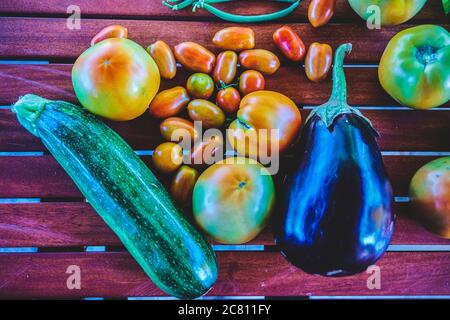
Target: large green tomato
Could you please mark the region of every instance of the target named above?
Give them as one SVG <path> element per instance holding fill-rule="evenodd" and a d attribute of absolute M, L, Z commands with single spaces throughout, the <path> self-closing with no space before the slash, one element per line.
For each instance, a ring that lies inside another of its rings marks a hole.
<path fill-rule="evenodd" d="M 409 20 L 419 12 L 425 4 L 427 0 L 349 0 L 350 5 L 359 16 L 366 20 L 374 13 L 370 10 L 370 6 L 376 6 L 380 9 L 381 19 L 381 25 L 384 26 L 397 25 Z"/>
<path fill-rule="evenodd" d="M 378 72 L 381 85 L 392 97 L 404 105 L 418 109 L 429 109 L 446 103 L 450 98 L 450 33 L 442 27 L 434 25 L 422 25 L 404 30 L 394 36 L 387 46 L 381 59 Z"/>
<path fill-rule="evenodd" d="M 158 91 L 160 84 L 160 75 L 157 65 L 148 53 L 139 44 L 124 38 L 110 38 L 97 43 L 82 53 L 76 61 L 72 70 L 72 82 L 77 97 L 82 105 L 92 113 L 112 120 L 121 121 L 133 119 L 143 114 L 148 108 L 150 103 Z"/>
<path fill-rule="evenodd" d="M 414 215 L 427 229 L 445 238 L 450 239 L 450 157 L 442 157 L 434 160 L 428 163 L 418 170 L 412 179 L 410 185 L 411 208 Z"/>
<path fill-rule="evenodd" d="M 203 172 L 195 184 L 193 195 L 193 211 L 195 220 L 204 231 L 216 241 L 227 244 L 240 244 L 248 242 L 258 235 L 265 226 L 273 209 L 275 198 L 275 190 L 273 180 L 267 169 L 254 160 L 240 157 L 224 159 L 213 165 Z"/>

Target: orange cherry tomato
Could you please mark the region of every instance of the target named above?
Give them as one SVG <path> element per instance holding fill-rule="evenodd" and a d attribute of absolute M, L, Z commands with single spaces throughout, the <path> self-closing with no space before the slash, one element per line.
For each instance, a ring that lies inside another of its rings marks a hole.
<path fill-rule="evenodd" d="M 180 205 L 184 207 L 188 207 L 192 205 L 192 193 L 196 182 L 200 174 L 195 168 L 190 167 L 186 165 L 182 165 L 177 172 L 171 183 L 170 192 L 174 200 Z"/>
<path fill-rule="evenodd" d="M 170 47 L 163 41 L 159 40 L 154 43 L 147 48 L 147 50 L 157 64 L 162 78 L 167 79 L 172 79 L 176 76 L 177 68 L 175 57 Z"/>
<path fill-rule="evenodd" d="M 247 70 L 241 74 L 239 81 L 239 89 L 242 94 L 244 96 L 252 92 L 266 89 L 265 88 L 265 80 L 263 75 L 259 72 L 255 70 Z"/>
<path fill-rule="evenodd" d="M 161 144 L 155 149 L 152 157 L 155 168 L 159 171 L 163 173 L 170 173 L 176 171 L 181 165 L 183 161 L 183 151 L 181 147 L 177 144 L 172 142 L 166 142 Z"/>
<path fill-rule="evenodd" d="M 309 48 L 305 60 L 305 69 L 307 77 L 312 81 L 317 82 L 323 81 L 327 76 L 331 69 L 333 57 L 332 58 L 333 53 L 332 48 L 327 44 L 322 44 L 315 42 Z"/>
<path fill-rule="evenodd" d="M 306 53 L 306 49 L 304 43 L 300 38 L 297 33 L 287 26 L 284 26 L 275 31 L 273 35 L 273 39 L 276 45 L 285 56 L 292 61 L 297 61 L 295 62 L 301 61 L 304 57 Z"/>
<path fill-rule="evenodd" d="M 334 14 L 336 1 L 334 0 L 312 0 L 308 8 L 308 18 L 310 22 L 313 27 L 319 27 L 324 25 L 328 23 Z"/>
<path fill-rule="evenodd" d="M 100 42 L 106 39 L 113 38 L 128 38 L 128 29 L 120 25 L 110 25 L 112 26 L 108 26 L 103 29 L 92 38 L 90 45 L 92 46 L 99 42 Z"/>
<path fill-rule="evenodd" d="M 238 90 L 232 87 L 226 87 L 228 88 L 221 89 L 218 93 L 216 98 L 216 102 L 219 107 L 226 112 L 231 114 L 237 112 L 241 99 L 240 95 Z"/>
<path fill-rule="evenodd" d="M 287 150 L 299 133 L 302 121 L 300 111 L 293 101 L 281 93 L 270 91 L 257 91 L 247 95 L 242 99 L 236 120 L 231 123 L 227 134 L 232 146 L 239 154 L 258 159 L 265 155 L 272 156 L 272 149 L 278 145 L 278 152 L 281 154 Z M 276 136 L 272 136 L 270 131 L 271 129 L 278 130 Z M 256 133 L 254 139 L 247 139 L 251 133 Z M 260 129 L 269 130 L 266 135 L 263 135 L 264 131 L 260 132 Z"/>
<path fill-rule="evenodd" d="M 230 84 L 234 79 L 236 75 L 236 71 L 237 67 L 238 57 L 236 53 L 232 51 L 226 51 L 219 54 L 217 58 L 216 65 L 213 74 L 214 81 L 218 84 L 222 82 L 226 84 Z"/>
<path fill-rule="evenodd" d="M 161 134 L 165 140 L 174 142 L 189 141 L 187 140 L 193 141 L 197 137 L 197 133 L 194 127 L 193 123 L 188 120 L 178 117 L 169 117 L 161 122 L 160 126 L 160 130 Z"/>
<path fill-rule="evenodd" d="M 185 67 L 195 72 L 199 72 L 208 74 L 212 72 L 216 59 L 215 55 L 211 52 L 202 46 L 196 43 L 192 42 L 183 42 L 176 46 L 175 47 L 174 53 L 177 60 L 179 62 Z"/>
<path fill-rule="evenodd" d="M 222 134 L 211 134 L 211 135 L 203 137 L 203 140 L 195 144 L 191 151 L 190 164 L 192 166 L 202 169 L 207 165 L 210 165 L 214 163 L 223 159 L 223 153 L 224 143 L 223 139 Z"/>
<path fill-rule="evenodd" d="M 230 50 L 238 52 L 243 50 L 247 50 L 255 48 L 255 35 L 252 29 L 244 27 L 230 27 L 221 30 L 216 33 L 213 38 L 213 42 L 216 47 L 222 50 Z"/>
<path fill-rule="evenodd" d="M 278 70 L 280 66 L 280 62 L 277 56 L 273 53 L 267 50 L 263 49 L 254 49 L 252 50 L 246 50 L 241 52 L 239 56 L 239 62 L 241 66 L 247 69 L 251 69 L 259 71 L 264 74 L 269 75 L 273 74 Z"/>
<path fill-rule="evenodd" d="M 186 87 L 190 96 L 197 99 L 209 99 L 214 92 L 214 82 L 211 77 L 207 74 L 201 73 L 195 73 L 190 76 L 187 81 Z"/>
<path fill-rule="evenodd" d="M 178 86 L 173 88 L 162 91 L 158 93 L 151 103 L 149 107 L 149 112 L 153 117 L 162 119 L 173 116 L 179 113 L 189 102 L 190 98 L 185 88 Z"/>
<path fill-rule="evenodd" d="M 224 124 L 225 120 L 225 115 L 223 111 L 219 107 L 213 103 L 207 100 L 201 99 L 197 99 L 190 102 L 187 107 L 189 116 L 193 121 L 201 121 L 204 128 L 220 128 Z"/>

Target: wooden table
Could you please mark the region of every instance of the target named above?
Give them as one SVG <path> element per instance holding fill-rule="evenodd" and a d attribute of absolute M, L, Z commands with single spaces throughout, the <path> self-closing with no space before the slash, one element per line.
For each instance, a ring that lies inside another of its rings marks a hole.
<path fill-rule="evenodd" d="M 21 95 L 31 92 L 49 98 L 76 102 L 70 75 L 72 64 L 78 55 L 88 47 L 91 37 L 104 26 L 119 23 L 127 27 L 131 38 L 145 47 L 159 38 L 173 46 L 182 41 L 195 41 L 213 50 L 211 40 L 215 31 L 229 25 L 200 10 L 194 15 L 188 10 L 174 12 L 162 6 L 159 0 L 134 0 L 124 1 L 102 0 L 49 0 L 45 1 L 1 0 L 0 6 L 0 210 L 0 298 L 93 298 L 161 297 L 165 294 L 157 289 L 122 246 L 118 239 L 85 201 L 76 187 L 40 142 L 21 127 L 9 107 Z M 438 238 L 407 218 L 408 208 L 407 188 L 413 173 L 425 163 L 450 151 L 450 104 L 430 111 L 415 111 L 400 106 L 383 91 L 377 80 L 377 64 L 389 39 L 400 30 L 420 23 L 438 23 L 450 28 L 439 1 L 429 2 L 418 16 L 405 25 L 372 31 L 352 12 L 346 1 L 338 1 L 337 11 L 331 25 L 314 30 L 305 18 L 309 1 L 304 1 L 296 12 L 281 22 L 254 25 L 258 47 L 276 51 L 271 39 L 274 29 L 286 23 L 295 28 L 308 46 L 314 41 L 330 43 L 335 49 L 341 43 L 352 42 L 354 50 L 347 60 L 347 74 L 350 104 L 360 106 L 364 114 L 370 118 L 381 135 L 379 142 L 395 190 L 397 221 L 395 236 L 389 251 L 378 263 L 381 269 L 381 289 L 368 290 L 366 273 L 344 278 L 327 278 L 309 275 L 288 264 L 274 247 L 270 227 L 246 246 L 216 246 L 220 270 L 219 278 L 209 296 L 274 297 L 282 296 L 319 298 L 346 296 L 450 296 L 450 241 Z M 330 81 L 315 85 L 307 80 L 301 67 L 284 62 L 277 75 L 267 78 L 267 88 L 287 94 L 301 107 L 303 116 L 307 115 L 309 107 L 323 103 L 330 93 Z M 143 159 L 150 165 L 148 153 L 161 141 L 156 122 L 145 115 L 135 121 L 110 124 L 114 129 L 142 154 Z M 228 10 L 245 14 L 266 12 L 284 6 L 264 1 L 248 1 L 242 10 L 235 4 L 226 4 Z M 66 27 L 67 9 L 72 4 L 79 5 L 82 15 L 81 30 L 70 30 Z M 66 269 L 72 265 L 80 266 L 81 273 L 81 289 L 68 290 Z M 174 81 L 163 81 L 162 88 L 184 83 L 188 74 L 181 69 Z"/>

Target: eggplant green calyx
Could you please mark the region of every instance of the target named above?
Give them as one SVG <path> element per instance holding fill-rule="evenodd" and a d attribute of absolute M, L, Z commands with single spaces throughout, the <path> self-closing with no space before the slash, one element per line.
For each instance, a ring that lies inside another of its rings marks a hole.
<path fill-rule="evenodd" d="M 268 14 L 256 15 L 253 16 L 249 15 L 236 15 L 228 13 L 214 7 L 210 4 L 229 2 L 235 1 L 233 0 L 186 0 L 182 1 L 178 0 L 168 0 L 161 3 L 173 10 L 180 10 L 192 5 L 192 11 L 195 12 L 199 8 L 205 9 L 212 14 L 226 21 L 238 23 L 253 23 L 264 22 L 273 20 L 281 18 L 286 16 L 293 12 L 300 4 L 301 0 L 272 0 L 278 2 L 291 3 L 290 6 L 277 12 L 272 13 Z"/>
<path fill-rule="evenodd" d="M 13 106 L 12 110 L 17 116 L 18 122 L 24 127 L 31 133 L 37 137 L 39 136 L 36 126 L 36 122 L 45 108 L 45 105 L 51 101 L 41 97 L 33 94 L 27 94 L 19 99 Z"/>
<path fill-rule="evenodd" d="M 333 124 L 335 119 L 342 114 L 355 114 L 363 119 L 373 128 L 370 120 L 363 116 L 363 115 L 359 110 L 348 105 L 347 100 L 347 88 L 344 70 L 343 66 L 345 55 L 351 52 L 352 48 L 351 42 L 338 47 L 335 54 L 335 59 L 333 68 L 332 83 L 332 92 L 329 101 L 322 105 L 317 107 L 311 112 L 306 121 L 307 122 L 314 116 L 318 116 L 326 125 L 329 129 Z"/>

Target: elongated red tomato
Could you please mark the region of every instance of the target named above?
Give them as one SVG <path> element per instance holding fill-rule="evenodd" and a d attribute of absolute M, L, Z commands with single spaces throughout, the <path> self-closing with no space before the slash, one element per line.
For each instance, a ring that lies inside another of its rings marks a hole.
<path fill-rule="evenodd" d="M 328 74 L 331 69 L 333 57 L 331 56 L 333 55 L 332 48 L 327 44 L 321 44 L 316 42 L 311 45 L 308 50 L 305 61 L 305 71 L 307 76 L 311 81 L 318 82 L 322 81 L 326 78 Z"/>
<path fill-rule="evenodd" d="M 280 50 L 286 57 L 292 61 L 301 61 L 304 57 L 306 53 L 306 49 L 303 42 L 296 32 L 291 29 L 289 26 L 284 26 L 275 31 L 273 35 L 273 39 L 275 43 Z"/>
<path fill-rule="evenodd" d="M 186 89 L 180 86 L 178 86 L 173 88 L 162 91 L 158 93 L 152 102 L 149 107 L 149 111 L 152 116 L 158 118 L 162 119 L 173 116 L 177 114 L 186 107 L 190 100 Z"/>
<path fill-rule="evenodd" d="M 195 72 L 199 72 L 208 74 L 212 72 L 216 59 L 215 55 L 211 52 L 202 46 L 196 43 L 192 42 L 185 42 L 175 46 L 174 54 L 178 62 L 179 62 L 185 67 Z"/>
<path fill-rule="evenodd" d="M 120 25 L 110 25 L 112 26 L 108 26 L 103 29 L 92 38 L 91 42 L 91 46 L 92 46 L 106 39 L 113 38 L 128 38 L 128 29 Z"/>
<path fill-rule="evenodd" d="M 308 8 L 308 16 L 309 20 L 313 27 L 319 27 L 324 25 L 328 23 L 334 14 L 336 0 L 312 0 Z M 391 1 L 394 2 L 396 1 Z"/>
<path fill-rule="evenodd" d="M 226 84 L 230 84 L 234 79 L 236 75 L 236 71 L 237 67 L 238 57 L 236 53 L 232 51 L 226 51 L 219 54 L 217 58 L 216 65 L 213 74 L 214 81 L 218 84 L 222 82 Z"/>
<path fill-rule="evenodd" d="M 163 41 L 159 40 L 154 43 L 147 48 L 147 50 L 152 57 L 155 61 L 158 66 L 162 78 L 167 79 L 172 79 L 176 76 L 177 68 L 175 57 L 170 47 Z"/>

